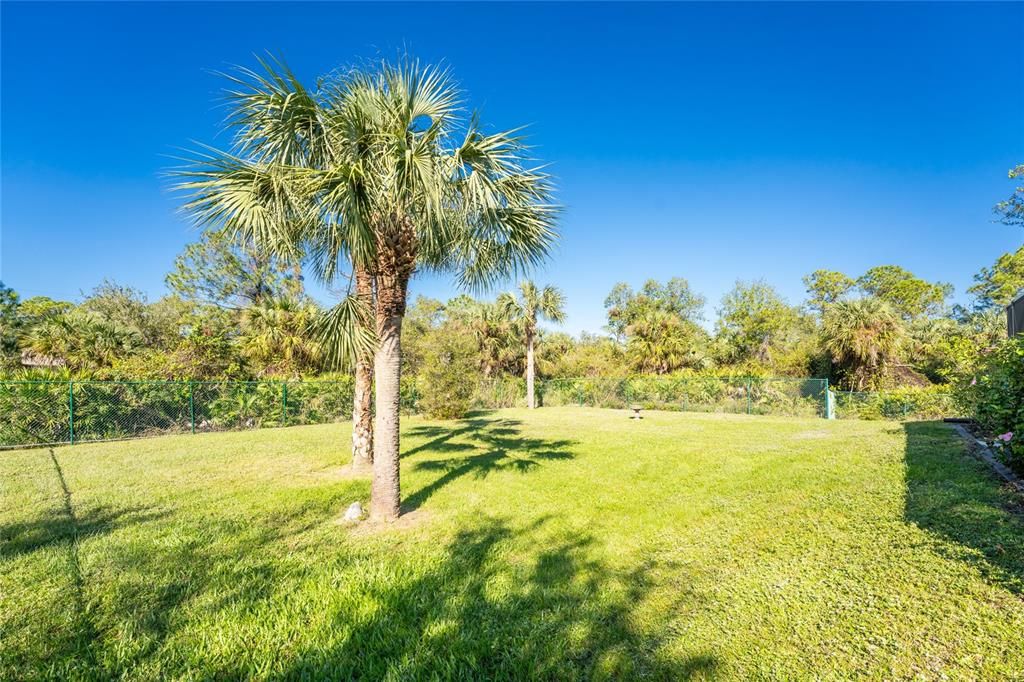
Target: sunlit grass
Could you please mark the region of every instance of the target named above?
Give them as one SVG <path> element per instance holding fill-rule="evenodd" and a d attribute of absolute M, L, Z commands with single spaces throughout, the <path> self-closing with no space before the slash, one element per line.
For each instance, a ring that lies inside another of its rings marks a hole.
<path fill-rule="evenodd" d="M 1012 499 L 943 425 L 659 413 L 634 423 L 623 412 L 570 408 L 490 412 L 462 422 L 404 421 L 403 485 L 407 514 L 393 529 L 337 523 L 347 504 L 368 498 L 368 482 L 346 474 L 347 424 L 169 438 L 0 453 L 0 678 L 346 678 L 735 678 L 1015 678 L 1024 668 L 1024 525 Z"/>

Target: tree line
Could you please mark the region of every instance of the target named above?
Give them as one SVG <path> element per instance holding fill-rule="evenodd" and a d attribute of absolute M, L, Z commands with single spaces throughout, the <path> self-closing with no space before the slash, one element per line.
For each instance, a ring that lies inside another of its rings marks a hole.
<path fill-rule="evenodd" d="M 540 323 L 564 321 L 566 300 L 558 288 L 524 281 L 519 289 L 486 301 L 463 294 L 444 302 L 419 296 L 402 319 L 404 375 L 418 377 L 435 349 L 450 343 L 447 353 L 469 368 L 468 376 L 488 379 L 507 376 L 549 378 L 704 372 L 826 378 L 843 388 L 861 390 L 946 383 L 964 374 L 974 355 L 1006 335 L 1003 308 L 1024 286 L 1024 249 L 1004 255 L 975 274 L 971 306 L 949 306 L 950 285 L 922 280 L 899 266 L 875 266 L 856 279 L 838 271 L 818 270 L 805 276 L 806 300 L 793 306 L 765 281 L 739 282 L 721 299 L 712 331 L 703 326 L 708 301 L 683 278 L 645 282 L 637 290 L 625 283 L 616 284 L 605 299 L 606 333 L 572 335 L 544 329 Z M 223 232 L 207 232 L 180 254 L 166 280 L 170 294 L 152 303 L 138 290 L 105 280 L 76 304 L 40 296 L 23 299 L 6 286 L 0 289 L 3 361 L 8 374 L 25 366 L 99 378 L 150 379 L 255 379 L 267 377 L 314 377 L 354 369 L 332 359 L 321 326 L 329 312 L 306 294 L 301 264 L 260 257 L 255 247 L 228 240 Z"/>

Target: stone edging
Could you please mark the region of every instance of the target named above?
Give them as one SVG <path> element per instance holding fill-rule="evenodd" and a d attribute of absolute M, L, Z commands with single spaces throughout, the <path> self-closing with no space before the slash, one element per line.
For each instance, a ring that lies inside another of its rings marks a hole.
<path fill-rule="evenodd" d="M 960 424 L 953 424 L 953 428 L 968 442 L 969 450 L 975 457 L 988 464 L 995 472 L 1018 492 L 1024 494 L 1024 481 L 995 457 L 991 450 L 985 442 L 975 437 Z"/>

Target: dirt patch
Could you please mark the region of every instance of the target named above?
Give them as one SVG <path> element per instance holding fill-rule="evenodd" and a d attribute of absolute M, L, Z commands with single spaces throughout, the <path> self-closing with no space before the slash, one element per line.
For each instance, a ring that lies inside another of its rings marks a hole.
<path fill-rule="evenodd" d="M 794 439 L 803 440 L 813 440 L 829 438 L 832 434 L 824 430 L 814 430 L 810 431 L 805 431 L 797 433 L 793 437 Z"/>
<path fill-rule="evenodd" d="M 392 522 L 375 522 L 367 520 L 356 522 L 348 522 L 340 517 L 334 523 L 350 528 L 353 536 L 372 536 L 385 533 L 409 531 L 418 528 L 430 522 L 435 515 L 422 509 L 417 509 L 401 514 L 398 519 Z"/>
<path fill-rule="evenodd" d="M 372 470 L 356 470 L 350 465 L 339 465 L 329 467 L 311 472 L 310 476 L 318 479 L 335 480 L 366 479 L 372 478 Z"/>

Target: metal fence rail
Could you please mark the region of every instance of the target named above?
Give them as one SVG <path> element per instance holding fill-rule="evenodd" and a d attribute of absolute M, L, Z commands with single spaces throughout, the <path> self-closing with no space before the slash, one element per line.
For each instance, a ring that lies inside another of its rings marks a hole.
<path fill-rule="evenodd" d="M 354 382 L 348 377 L 336 380 L 242 381 L 92 381 L 0 380 L 0 448 L 126 439 L 168 434 L 180 434 L 340 422 L 351 418 Z M 636 404 L 648 409 L 864 419 L 931 419 L 957 415 L 958 411 L 950 394 L 915 390 L 868 393 L 830 392 L 827 380 L 813 379 L 701 376 L 664 377 L 642 376 L 627 378 L 581 378 L 548 380 L 537 383 L 537 396 L 541 406 L 578 405 L 606 408 L 625 408 Z M 525 381 L 520 377 L 481 380 L 471 403 L 475 410 L 525 406 Z M 418 397 L 414 380 L 403 380 L 401 406 L 405 413 L 416 412 Z"/>

